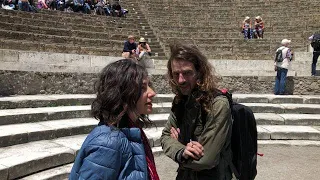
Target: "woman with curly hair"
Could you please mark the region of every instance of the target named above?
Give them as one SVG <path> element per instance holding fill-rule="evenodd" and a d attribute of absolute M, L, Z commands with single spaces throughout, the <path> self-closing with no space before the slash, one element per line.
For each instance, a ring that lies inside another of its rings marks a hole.
<path fill-rule="evenodd" d="M 92 130 L 83 143 L 74 163 L 69 179 L 73 180 L 84 179 L 92 179 L 96 180 L 100 179 L 117 180 L 123 179 L 132 180 L 159 180 L 152 151 L 147 138 L 142 128 L 150 124 L 151 122 L 146 115 L 152 113 L 152 99 L 156 94 L 149 86 L 148 74 L 146 69 L 129 59 L 123 59 L 107 65 L 101 72 L 99 79 L 96 84 L 96 92 L 97 96 L 91 105 L 93 117 L 100 121 L 98 126 Z"/>
<path fill-rule="evenodd" d="M 231 160 L 232 154 L 230 145 L 231 143 L 231 124 L 232 126 L 231 112 L 228 100 L 225 96 L 218 96 L 219 91 L 217 87 L 218 78 L 214 74 L 214 69 L 204 55 L 193 45 L 178 43 L 171 46 L 171 55 L 167 65 L 169 81 L 173 91 L 176 95 L 172 104 L 171 112 L 160 139 L 163 150 L 165 154 L 179 164 L 178 172 L 176 180 L 195 180 L 199 179 L 204 180 L 221 179 L 230 180 L 233 176 L 228 164 Z"/>

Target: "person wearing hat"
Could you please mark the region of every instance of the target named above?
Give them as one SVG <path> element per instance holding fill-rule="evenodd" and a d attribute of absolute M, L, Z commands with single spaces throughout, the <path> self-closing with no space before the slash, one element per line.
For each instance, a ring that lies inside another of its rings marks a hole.
<path fill-rule="evenodd" d="M 254 23 L 255 28 L 254 33 L 256 38 L 261 39 L 263 39 L 264 26 L 264 22 L 263 22 L 261 17 L 259 16 L 258 15 L 255 19 L 255 25 Z"/>
<path fill-rule="evenodd" d="M 281 41 L 281 45 L 283 45 L 276 50 L 275 64 L 274 62 L 275 67 L 275 71 L 277 71 L 277 73 L 275 83 L 274 94 L 277 95 L 284 95 L 285 93 L 285 86 L 287 75 L 288 70 L 291 64 L 290 62 L 291 62 L 293 58 L 293 54 L 292 50 L 288 47 L 292 40 L 284 39 Z"/>
<path fill-rule="evenodd" d="M 149 45 L 146 41 L 145 38 L 141 37 L 139 40 L 139 42 L 136 53 L 137 53 L 138 56 L 139 54 L 139 58 L 145 54 L 143 53 L 148 53 L 149 56 L 151 56 L 151 49 Z"/>
<path fill-rule="evenodd" d="M 134 58 L 136 57 L 136 53 L 137 45 L 135 42 L 135 37 L 133 35 L 129 35 L 127 41 L 125 41 L 122 55 L 123 58 Z"/>
<path fill-rule="evenodd" d="M 242 23 L 242 32 L 244 35 L 244 39 L 249 39 L 253 38 L 251 36 L 251 28 L 252 30 L 251 25 L 250 17 L 248 16 L 247 15 Z"/>

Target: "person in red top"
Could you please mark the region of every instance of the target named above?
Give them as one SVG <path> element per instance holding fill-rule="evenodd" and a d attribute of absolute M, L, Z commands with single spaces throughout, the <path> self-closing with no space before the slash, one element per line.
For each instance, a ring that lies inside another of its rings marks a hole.
<path fill-rule="evenodd" d="M 264 23 L 261 17 L 259 16 L 258 15 L 255 19 L 255 23 L 254 24 L 255 28 L 254 33 L 256 38 L 261 39 L 263 39 L 264 27 Z"/>

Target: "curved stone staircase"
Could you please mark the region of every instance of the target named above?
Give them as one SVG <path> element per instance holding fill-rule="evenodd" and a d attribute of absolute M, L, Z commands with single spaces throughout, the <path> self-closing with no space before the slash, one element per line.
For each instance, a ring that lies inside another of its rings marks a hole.
<path fill-rule="evenodd" d="M 51 179 L 66 179 L 71 168 L 75 157 L 84 139 L 91 129 L 97 125 L 98 121 L 90 117 L 90 104 L 95 95 L 85 94 L 67 94 L 65 95 L 27 95 L 4 97 L 0 98 L 0 179 Z M 309 96 L 301 96 L 299 95 L 287 96 L 263 95 L 255 94 L 234 94 L 234 101 L 250 106 L 254 112 L 258 126 L 258 134 L 259 144 L 305 145 L 310 146 L 320 146 L 320 95 Z M 155 155 L 162 153 L 159 140 L 161 132 L 169 114 L 173 95 L 167 94 L 159 94 L 154 98 L 153 113 L 148 117 L 155 122 L 156 127 L 147 128 L 145 131 L 153 148 Z"/>
<path fill-rule="evenodd" d="M 165 55 L 157 39 L 154 35 L 143 15 L 136 12 L 133 6 L 128 4 L 127 8 L 131 10 L 126 18 L 121 18 L 104 16 L 100 16 L 69 12 L 54 11 L 48 10 L 42 10 L 37 13 L 32 13 L 20 11 L 11 11 L 0 9 L 0 49 L 12 49 L 34 51 L 45 52 L 68 53 L 72 53 L 92 55 L 113 56 L 121 56 L 124 41 L 127 39 L 128 35 L 132 34 L 136 36 L 137 40 L 141 37 L 145 37 L 152 49 L 154 59 L 165 59 Z"/>

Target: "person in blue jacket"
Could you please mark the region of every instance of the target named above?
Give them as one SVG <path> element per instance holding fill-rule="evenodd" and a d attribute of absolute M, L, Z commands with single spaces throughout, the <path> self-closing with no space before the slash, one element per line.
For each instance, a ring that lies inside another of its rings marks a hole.
<path fill-rule="evenodd" d="M 156 95 L 149 85 L 148 73 L 145 68 L 137 64 L 132 59 L 122 59 L 108 65 L 103 69 L 95 86 L 96 94 L 97 95 L 92 104 L 91 111 L 93 117 L 100 121 L 98 126 L 92 130 L 83 143 L 77 155 L 69 177 L 70 180 L 118 180 L 122 179 L 131 180 L 159 180 L 152 151 L 147 138 L 142 128 L 152 124 L 146 115 L 152 113 L 152 98 Z"/>

